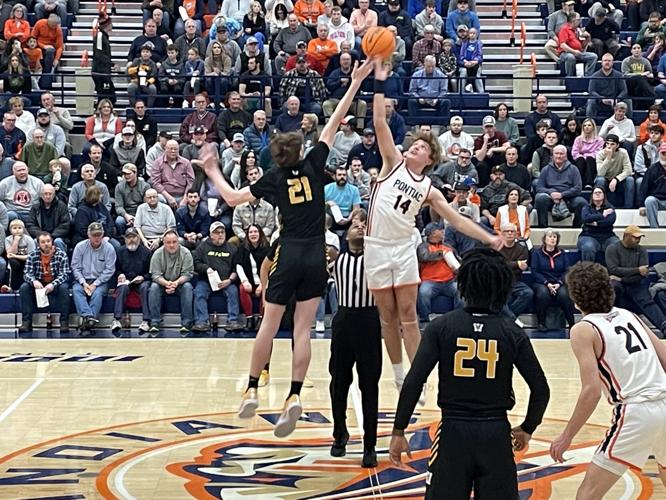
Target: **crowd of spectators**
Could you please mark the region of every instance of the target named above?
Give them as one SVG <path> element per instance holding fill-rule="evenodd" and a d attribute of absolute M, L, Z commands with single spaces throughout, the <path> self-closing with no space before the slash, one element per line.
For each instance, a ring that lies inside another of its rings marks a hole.
<path fill-rule="evenodd" d="M 533 226 L 547 228 L 552 220 L 568 220 L 581 231 L 577 244 L 581 259 L 605 261 L 616 278 L 618 301 L 630 302 L 663 332 L 666 327 L 662 302 L 638 290 L 647 265 L 639 228 L 628 229 L 622 241 L 615 236 L 616 207 L 639 210 L 653 227 L 659 227 L 659 210 L 666 210 L 666 144 L 660 106 L 654 102 L 666 83 L 666 62 L 659 53 L 665 23 L 651 14 L 619 72 L 614 67 L 622 9 L 595 7 L 583 32 L 575 3 L 567 2 L 549 18 L 546 51 L 573 75 L 579 62 L 591 78 L 585 119 L 562 117 L 549 108 L 546 96 L 539 94 L 521 129 L 504 102 L 482 120 L 481 134 L 471 132 L 460 115 L 451 117 L 439 133 L 430 123 L 433 116 L 448 118 L 451 92 L 484 92 L 482 29 L 472 1 L 460 0 L 447 3 L 388 0 L 387 5 L 313 0 L 224 3 L 208 30 L 202 2 L 145 2 L 143 32 L 133 41 L 123 70 L 111 59 L 112 17 L 101 15 L 96 35 L 93 77 L 98 98 L 95 113 L 86 120 L 82 164 L 71 168 L 73 119 L 48 91 L 35 98 L 34 90 L 47 90 L 62 53 L 62 41 L 38 39 L 41 28 L 57 39 L 62 12 L 36 11 L 35 27 L 26 26 L 27 9 L 17 2 L 5 21 L 5 111 L 0 132 L 0 224 L 4 246 L 0 275 L 3 290 L 22 294 L 23 331 L 28 331 L 43 288 L 55 311 L 67 316 L 70 287 L 82 333 L 96 328 L 104 296 L 113 290 L 115 302 L 112 332 L 119 332 L 127 309 L 142 311 L 141 333 L 159 335 L 163 295 L 179 295 L 182 335 L 210 330 L 209 295 L 218 294 L 225 298 L 229 331 L 241 329 L 240 312 L 250 319 L 261 312 L 261 268 L 271 243 L 279 237 L 279 224 L 272 200 L 262 199 L 231 208 L 206 177 L 200 157 L 203 148 L 214 147 L 222 173 L 236 189 L 255 182 L 274 165 L 268 146 L 273 133 L 301 132 L 307 152 L 317 141 L 319 124 L 328 120 L 350 82 L 354 62 L 362 59 L 361 38 L 370 26 L 387 26 L 397 40 L 387 87 L 385 116 L 397 148 L 409 146 L 412 131 L 402 113 L 421 118 L 417 131 L 439 135 L 443 157 L 428 175 L 461 214 L 505 238 L 504 252 L 518 278 L 531 269 L 531 280 L 519 279 L 504 312 L 512 318 L 533 309 L 540 329 L 546 328 L 548 307 L 558 306 L 570 326 L 574 312 L 562 280 L 568 264 L 556 231 L 546 230 L 540 245 L 531 246 Z M 367 207 L 381 164 L 368 104 L 371 93 L 362 89 L 340 124 L 325 168 L 330 178 L 325 193 L 328 214 L 327 244 L 333 253 L 346 245 L 343 235 L 356 211 Z M 459 257 L 477 243 L 425 210 L 419 224 L 425 236 L 417 252 L 423 271 L 418 306 L 421 320 L 427 322 L 436 296 L 449 296 L 452 308 L 462 305 L 454 283 Z M 156 107 L 188 108 L 177 132 L 160 129 L 150 110 Z M 117 110 L 112 71 L 126 72 L 130 105 L 125 117 Z M 651 99 L 647 120 L 640 124 L 632 122 L 632 97 Z M 323 312 L 317 315 L 317 330 L 323 330 Z M 39 106 L 34 116 L 26 107 Z"/>

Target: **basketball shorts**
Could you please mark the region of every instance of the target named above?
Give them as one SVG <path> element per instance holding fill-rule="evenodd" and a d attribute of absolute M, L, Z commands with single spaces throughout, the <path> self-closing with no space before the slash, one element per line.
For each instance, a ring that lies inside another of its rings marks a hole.
<path fill-rule="evenodd" d="M 408 285 L 418 285 L 420 282 L 418 264 L 415 246 L 412 240 L 392 241 L 365 236 L 365 268 L 367 284 L 370 290 L 377 290 L 386 289 Z"/>
<path fill-rule="evenodd" d="M 473 490 L 475 499 L 484 500 L 491 499 L 518 500 L 517 471 L 512 448 L 510 423 L 506 419 L 490 420 L 466 420 L 449 417 L 441 421 L 433 440 L 426 478 L 426 490 L 425 499 L 430 500 L 469 500 Z"/>
<path fill-rule="evenodd" d="M 297 301 L 303 301 L 322 296 L 326 288 L 328 276 L 327 269 L 325 244 L 323 238 L 321 240 L 301 239 L 282 240 L 278 247 L 270 270 L 266 294 L 267 302 L 285 306 L 294 295 Z"/>
<path fill-rule="evenodd" d="M 592 462 L 610 472 L 620 476 L 631 466 L 642 469 L 650 455 L 654 455 L 658 463 L 662 468 L 666 468 L 666 399 L 629 404 L 621 404 L 614 407 L 612 421 L 604 439 L 597 449 L 593 457 Z"/>

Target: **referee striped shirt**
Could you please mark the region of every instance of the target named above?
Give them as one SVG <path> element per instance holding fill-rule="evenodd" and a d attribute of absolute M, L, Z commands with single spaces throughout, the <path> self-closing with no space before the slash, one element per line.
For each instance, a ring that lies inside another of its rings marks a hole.
<path fill-rule="evenodd" d="M 368 289 L 365 275 L 364 262 L 364 256 L 362 252 L 355 254 L 347 251 L 340 254 L 334 263 L 333 276 L 335 281 L 338 294 L 338 303 L 340 307 L 355 308 L 362 308 L 376 306 L 372 294 Z"/>

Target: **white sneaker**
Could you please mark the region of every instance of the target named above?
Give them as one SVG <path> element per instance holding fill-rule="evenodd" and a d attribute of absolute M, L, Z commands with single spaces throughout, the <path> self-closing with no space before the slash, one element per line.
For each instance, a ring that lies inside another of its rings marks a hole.
<path fill-rule="evenodd" d="M 286 401 L 282 412 L 274 428 L 274 435 L 279 438 L 283 438 L 288 436 L 294 431 L 296 424 L 302 413 L 303 408 L 299 396 L 295 394 L 290 397 Z"/>
<path fill-rule="evenodd" d="M 654 103 L 656 104 L 654 105 L 661 105 L 663 103 L 664 99 L 655 99 Z"/>
<path fill-rule="evenodd" d="M 255 416 L 256 410 L 258 408 L 258 404 L 257 389 L 253 388 L 248 388 L 245 392 L 242 397 L 241 404 L 239 408 L 238 415 L 241 418 L 251 418 Z"/>
<path fill-rule="evenodd" d="M 116 319 L 114 319 L 111 324 L 110 329 L 111 327 L 111 332 L 115 334 L 115 333 L 119 332 L 122 328 L 122 325 L 120 321 Z"/>
<path fill-rule="evenodd" d="M 515 321 L 514 321 L 517 326 L 521 328 L 524 328 L 524 323 L 518 318 L 516 318 Z"/>
<path fill-rule="evenodd" d="M 473 87 L 472 84 L 467 84 L 465 87 L 465 91 L 469 93 L 471 93 L 473 91 Z"/>
<path fill-rule="evenodd" d="M 323 320 L 321 321 L 317 320 L 316 322 L 315 331 L 318 332 L 324 332 L 325 330 L 325 324 Z"/>
<path fill-rule="evenodd" d="M 142 333 L 146 333 L 149 331 L 150 327 L 150 325 L 148 321 L 142 321 L 138 328 L 138 330 Z"/>
<path fill-rule="evenodd" d="M 182 108 L 185 109 L 189 108 L 189 104 L 187 100 L 185 99 L 184 99 L 182 104 Z"/>

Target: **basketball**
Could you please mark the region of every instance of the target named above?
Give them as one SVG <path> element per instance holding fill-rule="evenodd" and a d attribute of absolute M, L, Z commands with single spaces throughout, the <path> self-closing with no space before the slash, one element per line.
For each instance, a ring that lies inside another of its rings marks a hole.
<path fill-rule="evenodd" d="M 385 27 L 370 27 L 362 39 L 362 49 L 364 54 L 369 57 L 379 57 L 383 60 L 389 60 L 395 49 L 395 39 L 392 33 Z"/>

